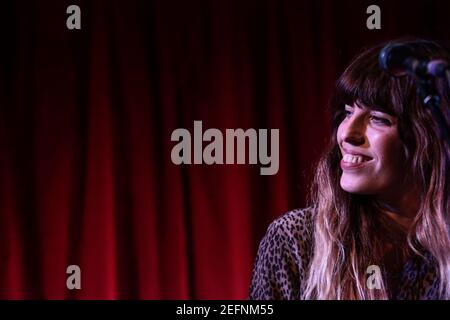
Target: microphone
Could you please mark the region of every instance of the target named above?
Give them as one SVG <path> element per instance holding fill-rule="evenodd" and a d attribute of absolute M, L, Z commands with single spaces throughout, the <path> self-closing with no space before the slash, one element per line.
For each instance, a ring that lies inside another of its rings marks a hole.
<path fill-rule="evenodd" d="M 430 75 L 437 77 L 442 77 L 446 76 L 446 71 L 450 70 L 449 65 L 445 60 L 440 59 L 436 59 L 429 62 L 428 62 L 427 66 L 427 70 Z"/>
<path fill-rule="evenodd" d="M 379 58 L 379 64 L 382 69 L 397 77 L 400 77 L 408 74 L 420 78 L 438 77 L 442 77 L 446 76 L 446 72 L 449 68 L 449 63 L 441 59 L 427 60 L 422 58 L 415 54 L 414 49 L 407 45 L 398 43 L 399 44 L 390 44 L 386 46 L 380 51 Z"/>
<path fill-rule="evenodd" d="M 401 43 L 393 43 L 385 46 L 379 53 L 379 64 L 382 69 L 394 76 L 399 77 L 407 75 L 411 75 L 415 77 L 417 81 L 417 92 L 424 106 L 428 108 L 435 120 L 439 128 L 441 138 L 447 143 L 450 148 L 450 127 L 441 109 L 441 98 L 438 92 L 436 84 L 434 80 L 435 77 L 447 77 L 447 84 L 450 84 L 450 70 L 448 61 L 440 59 L 428 59 L 418 52 L 412 46 Z M 447 166 L 450 166 L 450 154 L 446 151 L 446 160 Z"/>

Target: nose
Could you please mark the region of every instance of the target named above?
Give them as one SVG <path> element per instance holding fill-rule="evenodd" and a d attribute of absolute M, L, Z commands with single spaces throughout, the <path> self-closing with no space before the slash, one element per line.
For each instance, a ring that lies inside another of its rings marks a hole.
<path fill-rule="evenodd" d="M 342 133 L 342 140 L 347 143 L 357 146 L 363 145 L 365 142 L 365 132 L 366 126 L 364 121 L 362 117 L 353 116 L 346 120 L 348 121 L 344 121 L 342 130 L 341 135 Z"/>

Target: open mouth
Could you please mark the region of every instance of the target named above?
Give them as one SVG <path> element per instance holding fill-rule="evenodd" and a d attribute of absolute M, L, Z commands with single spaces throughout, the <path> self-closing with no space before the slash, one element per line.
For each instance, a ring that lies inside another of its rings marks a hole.
<path fill-rule="evenodd" d="M 361 155 L 359 155 L 345 154 L 342 159 L 343 162 L 347 164 L 358 164 L 372 160 L 373 159 L 367 156 Z"/>

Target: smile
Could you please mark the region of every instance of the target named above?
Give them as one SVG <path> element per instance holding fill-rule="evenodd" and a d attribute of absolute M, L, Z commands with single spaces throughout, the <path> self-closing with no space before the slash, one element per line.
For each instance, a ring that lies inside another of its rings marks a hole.
<path fill-rule="evenodd" d="M 363 155 L 345 154 L 344 155 L 340 163 L 341 168 L 345 171 L 349 170 L 353 170 L 360 169 L 364 167 L 374 159 Z"/>
<path fill-rule="evenodd" d="M 364 162 L 371 160 L 372 159 L 366 156 L 360 155 L 345 154 L 342 160 L 346 163 L 356 163 L 356 164 Z"/>

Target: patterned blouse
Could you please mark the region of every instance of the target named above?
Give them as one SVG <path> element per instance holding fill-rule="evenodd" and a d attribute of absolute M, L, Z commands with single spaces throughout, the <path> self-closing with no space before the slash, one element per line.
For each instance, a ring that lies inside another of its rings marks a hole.
<path fill-rule="evenodd" d="M 253 270 L 251 285 L 249 291 L 249 298 L 253 300 L 292 300 L 301 299 L 306 275 L 312 255 L 313 231 L 313 211 L 310 207 L 306 209 L 298 209 L 287 213 L 272 222 L 260 244 Z M 430 255 L 425 254 L 426 260 L 418 256 L 411 257 L 404 265 L 401 273 L 400 280 L 395 299 L 401 300 L 424 299 L 439 299 L 438 289 L 439 283 L 436 271 L 435 264 L 431 263 Z"/>

